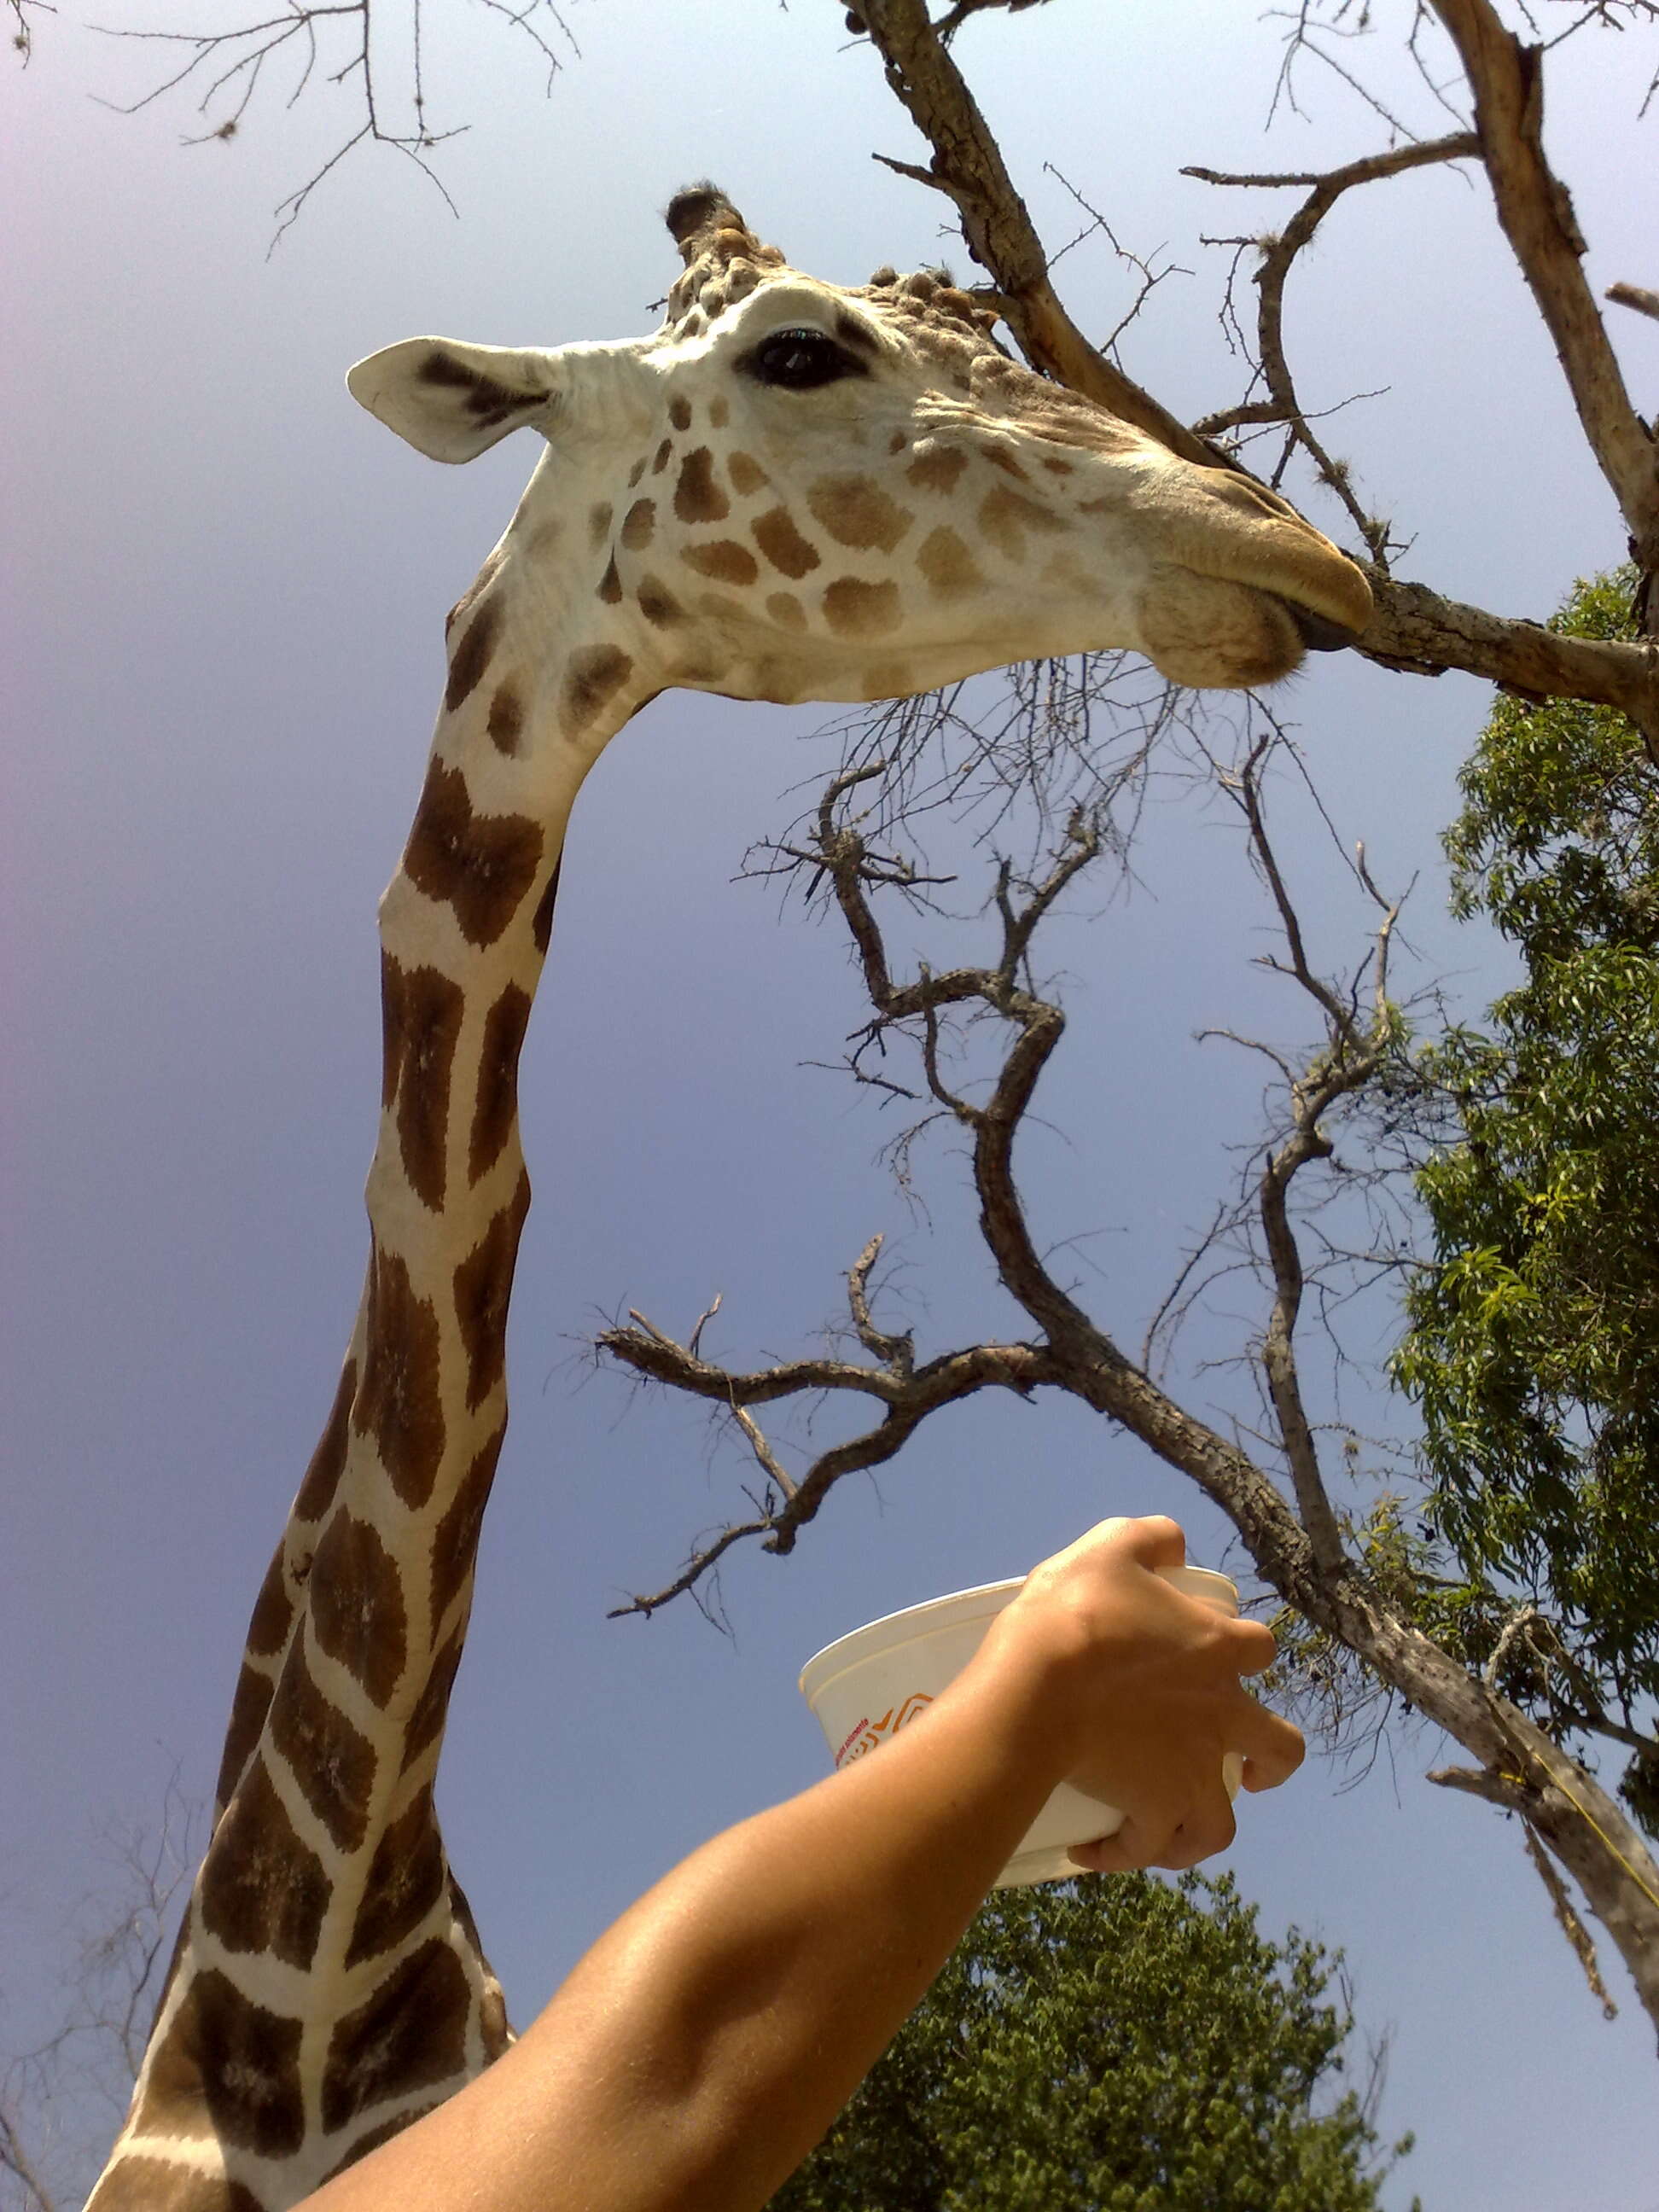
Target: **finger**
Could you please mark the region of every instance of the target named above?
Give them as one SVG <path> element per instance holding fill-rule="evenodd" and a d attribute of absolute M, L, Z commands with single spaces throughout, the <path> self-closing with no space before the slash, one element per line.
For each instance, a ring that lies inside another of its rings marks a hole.
<path fill-rule="evenodd" d="M 1134 1863 L 1122 1850 L 1118 1834 L 1073 1847 L 1066 1853 L 1070 1861 L 1082 1871 L 1099 1873 L 1119 1873 L 1130 1870 Z"/>
<path fill-rule="evenodd" d="M 1236 1823 L 1231 1804 L 1224 1786 L 1206 1790 L 1174 1832 L 1168 1853 L 1156 1863 L 1170 1870 L 1185 1870 L 1230 1848 L 1236 1834 Z"/>
<path fill-rule="evenodd" d="M 1186 1539 L 1181 1525 L 1169 1516 L 1158 1515 L 1118 1520 L 1115 1523 L 1102 1524 L 1112 1528 L 1115 1540 L 1153 1571 L 1184 1565 L 1186 1556 Z"/>
<path fill-rule="evenodd" d="M 1237 1619 L 1226 1624 L 1230 1661 L 1241 1676 L 1250 1676 L 1265 1671 L 1277 1658 L 1277 1645 L 1272 1632 L 1263 1621 Z"/>
<path fill-rule="evenodd" d="M 1127 1816 L 1110 1841 L 1119 1851 L 1118 1865 L 1123 1869 L 1140 1869 L 1165 1865 L 1181 1821 L 1176 1813 L 1152 1814 L 1144 1822 Z"/>
<path fill-rule="evenodd" d="M 1238 1702 L 1229 1714 L 1224 1729 L 1229 1747 L 1244 1754 L 1243 1787 L 1256 1793 L 1281 1784 L 1301 1766 L 1307 1747 L 1301 1729 L 1240 1691 Z"/>

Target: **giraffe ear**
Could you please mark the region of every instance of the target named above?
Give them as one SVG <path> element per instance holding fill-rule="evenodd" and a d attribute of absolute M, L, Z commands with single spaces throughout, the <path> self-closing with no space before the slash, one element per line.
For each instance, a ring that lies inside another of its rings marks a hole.
<path fill-rule="evenodd" d="M 448 464 L 469 461 L 518 428 L 529 423 L 546 430 L 556 404 L 557 368 L 554 356 L 537 350 L 485 347 L 437 337 L 419 337 L 396 343 L 357 362 L 347 374 L 348 388 L 359 403 L 422 453 Z"/>

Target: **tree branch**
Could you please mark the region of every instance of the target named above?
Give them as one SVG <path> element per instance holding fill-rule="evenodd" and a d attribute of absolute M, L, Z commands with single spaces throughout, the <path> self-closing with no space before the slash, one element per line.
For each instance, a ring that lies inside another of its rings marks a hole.
<path fill-rule="evenodd" d="M 1500 222 L 1553 340 L 1591 450 L 1616 498 L 1632 538 L 1632 553 L 1644 579 L 1659 568 L 1659 458 L 1652 436 L 1632 405 L 1581 264 L 1586 247 L 1566 188 L 1551 170 L 1542 143 L 1544 86 L 1541 47 L 1527 46 L 1504 27 L 1489 0 L 1432 0 L 1434 10 L 1453 41 L 1472 91 L 1481 153 Z M 1650 620 L 1659 623 L 1659 608 L 1650 595 Z"/>

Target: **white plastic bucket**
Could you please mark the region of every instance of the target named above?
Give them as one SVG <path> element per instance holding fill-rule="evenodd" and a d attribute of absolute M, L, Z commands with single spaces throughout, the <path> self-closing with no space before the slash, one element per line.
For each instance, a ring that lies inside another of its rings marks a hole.
<path fill-rule="evenodd" d="M 925 1709 L 969 1662 L 995 1615 L 1012 1601 L 1024 1577 L 945 1595 L 869 1623 L 820 1650 L 808 1661 L 799 1677 L 799 1688 L 822 1727 L 836 1769 L 878 1748 Z M 1113 1834 L 1124 1819 L 1120 1810 L 1062 1783 L 1055 1789 L 994 1886 L 1006 1887 L 1073 1877 L 1079 1871 L 1066 1856 L 1071 1847 Z M 1184 1566 L 1164 1571 L 1176 1588 L 1231 1618 L 1238 1613 L 1238 1591 L 1229 1577 L 1213 1571 Z M 1223 1772 L 1231 1795 L 1237 1795 L 1243 1768 L 1236 1754 L 1229 1754 Z"/>

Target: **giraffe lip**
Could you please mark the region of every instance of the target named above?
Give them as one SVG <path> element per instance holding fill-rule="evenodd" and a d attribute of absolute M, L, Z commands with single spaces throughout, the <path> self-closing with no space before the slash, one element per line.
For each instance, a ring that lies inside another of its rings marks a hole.
<path fill-rule="evenodd" d="M 1289 614 L 1309 651 L 1330 652 L 1348 648 L 1357 643 L 1362 633 L 1285 598 L 1280 601 Z"/>

